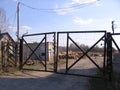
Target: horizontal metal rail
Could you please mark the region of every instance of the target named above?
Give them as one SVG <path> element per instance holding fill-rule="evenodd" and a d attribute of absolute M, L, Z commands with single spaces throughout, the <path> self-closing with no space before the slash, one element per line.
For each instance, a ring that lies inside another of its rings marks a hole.
<path fill-rule="evenodd" d="M 33 34 L 23 35 L 22 37 L 35 36 L 48 34 L 54 34 L 56 32 L 49 32 L 47 33 L 39 33 Z"/>
<path fill-rule="evenodd" d="M 57 34 L 59 34 L 64 33 L 62 34 L 71 33 L 106 33 L 106 31 L 104 30 L 102 31 L 67 31 L 69 32 L 65 31 L 61 32 L 57 32 Z"/>

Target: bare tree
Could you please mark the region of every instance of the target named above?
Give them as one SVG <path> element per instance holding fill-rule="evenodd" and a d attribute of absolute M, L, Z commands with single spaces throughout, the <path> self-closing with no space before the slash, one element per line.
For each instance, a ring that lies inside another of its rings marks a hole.
<path fill-rule="evenodd" d="M 8 24 L 6 17 L 6 13 L 4 9 L 2 8 L 0 8 L 0 32 L 7 32 Z"/>

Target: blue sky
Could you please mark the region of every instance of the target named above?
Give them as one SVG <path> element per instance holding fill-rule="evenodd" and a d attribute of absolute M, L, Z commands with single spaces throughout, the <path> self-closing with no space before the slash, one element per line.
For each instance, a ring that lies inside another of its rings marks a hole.
<path fill-rule="evenodd" d="M 21 35 L 26 32 L 31 33 L 53 32 L 62 31 L 75 31 L 94 30 L 106 30 L 111 32 L 111 22 L 112 20 L 119 21 L 120 19 L 120 14 L 119 10 L 120 6 L 120 0 L 0 0 L 0 8 L 4 8 L 6 12 L 6 15 L 9 20 L 10 25 L 9 27 L 9 31 L 13 37 L 14 35 L 15 37 L 16 29 L 16 10 L 18 1 L 22 2 L 24 4 L 20 4 L 20 33 Z M 29 6 L 37 9 L 37 10 L 27 7 L 25 6 Z M 44 9 L 43 11 L 38 9 Z M 116 31 L 119 32 L 119 29 Z M 46 10 L 49 9 L 51 10 Z"/>

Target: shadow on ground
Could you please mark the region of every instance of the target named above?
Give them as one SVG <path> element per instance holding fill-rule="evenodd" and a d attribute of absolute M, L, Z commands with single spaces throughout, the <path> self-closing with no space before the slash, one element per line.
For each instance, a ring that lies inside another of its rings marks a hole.
<path fill-rule="evenodd" d="M 0 80 L 0 90 L 89 90 L 90 85 L 89 82 L 89 78 L 85 77 L 75 76 L 63 75 L 59 74 L 55 74 L 47 72 L 43 72 L 29 71 L 31 72 L 24 71 L 26 72 L 22 72 L 18 74 L 11 74 L 11 76 L 1 77 Z M 85 71 L 89 73 L 88 71 L 95 70 L 94 68 L 90 69 L 85 69 L 79 71 L 82 72 L 80 71 L 85 72 Z M 77 71 L 79 72 L 78 70 L 74 70 L 72 71 Z"/>

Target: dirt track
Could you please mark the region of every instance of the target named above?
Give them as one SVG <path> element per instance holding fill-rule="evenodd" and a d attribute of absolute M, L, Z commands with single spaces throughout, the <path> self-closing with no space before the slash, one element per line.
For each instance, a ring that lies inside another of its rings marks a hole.
<path fill-rule="evenodd" d="M 89 85 L 87 78 L 81 77 L 72 76 L 62 75 L 55 74 L 49 73 L 37 72 L 33 72 L 33 74 L 27 73 L 23 73 L 15 74 L 17 75 L 12 74 L 7 77 L 3 78 L 0 78 L 0 90 L 88 90 L 86 89 L 90 86 Z"/>
<path fill-rule="evenodd" d="M 0 79 L 0 90 L 89 90 L 90 84 L 89 85 L 89 81 L 88 79 L 90 78 L 82 77 L 74 76 L 64 75 L 56 74 L 45 72 L 39 72 L 33 71 L 31 72 L 22 72 L 12 73 L 5 76 L 2 76 Z M 74 66 L 70 72 L 78 72 L 84 74 L 96 74 L 96 70 L 95 65 L 88 60 L 83 60 L 81 61 Z M 64 64 L 60 69 L 64 71 L 64 66 L 63 68 Z M 70 64 L 73 62 L 68 63 Z M 99 59 L 97 62 L 98 63 Z M 100 61 L 99 64 L 101 63 Z"/>

